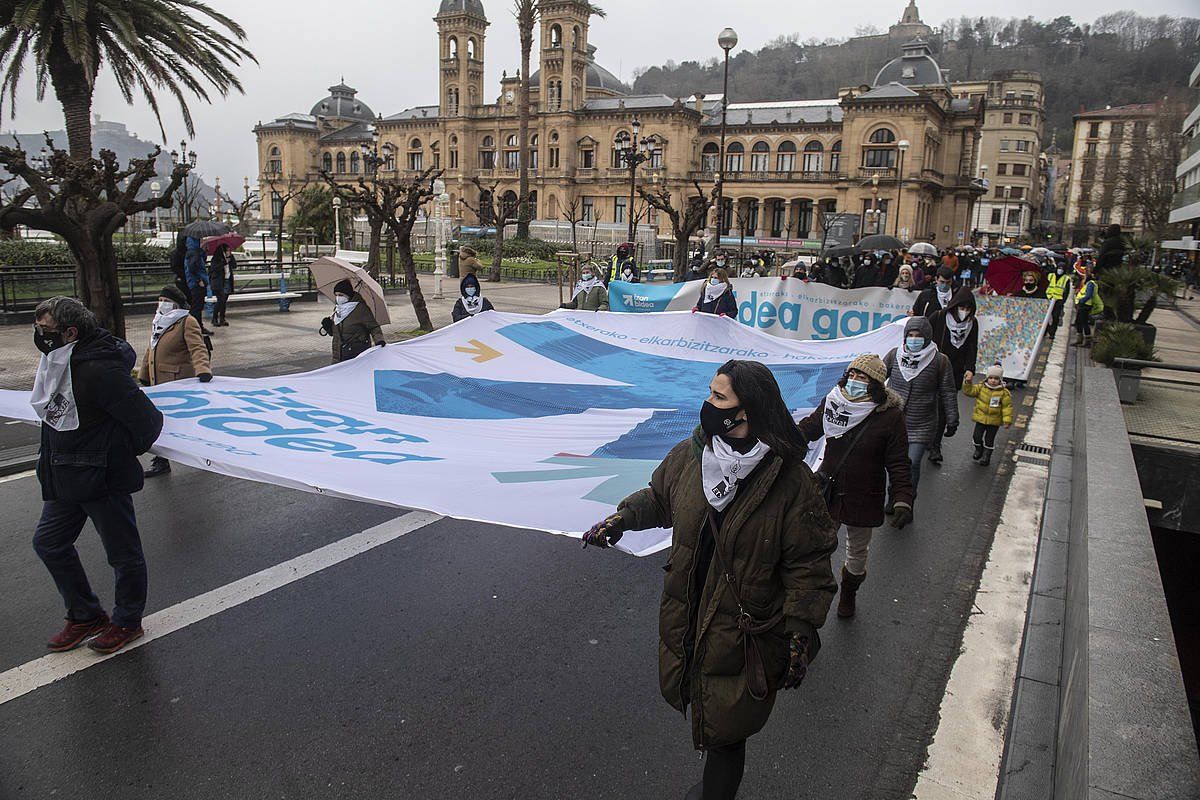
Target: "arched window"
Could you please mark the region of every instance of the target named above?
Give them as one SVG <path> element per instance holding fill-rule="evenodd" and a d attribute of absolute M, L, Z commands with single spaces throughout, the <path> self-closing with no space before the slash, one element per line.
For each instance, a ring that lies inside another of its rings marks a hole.
<path fill-rule="evenodd" d="M 485 148 L 494 148 L 494 142 L 493 137 L 489 135 L 485 135 L 482 141 L 482 146 Z"/>
<path fill-rule="evenodd" d="M 823 165 L 823 146 L 819 140 L 812 140 L 805 144 L 803 156 L 802 169 L 805 172 L 821 172 Z"/>
<path fill-rule="evenodd" d="M 273 174 L 282 174 L 282 161 L 280 148 L 277 146 L 271 146 L 268 151 L 269 155 L 268 154 L 267 172 Z"/>
<path fill-rule="evenodd" d="M 757 141 L 752 147 L 750 168 L 752 172 L 766 172 L 769 168 L 769 154 L 770 148 L 768 143 L 764 141 Z"/>
<path fill-rule="evenodd" d="M 704 172 L 716 172 L 719 167 L 719 146 L 714 142 L 708 142 L 703 146 L 701 154 L 701 167 Z"/>
<path fill-rule="evenodd" d="M 510 134 L 506 139 L 506 147 L 510 147 L 514 148 L 518 147 L 518 136 L 515 134 Z"/>
<path fill-rule="evenodd" d="M 869 143 L 876 144 L 887 144 L 895 142 L 895 135 L 889 128 L 879 128 L 872 132 L 869 137 Z"/>
<path fill-rule="evenodd" d="M 276 146 L 272 146 L 270 149 L 270 154 L 273 158 L 281 155 L 280 147 Z"/>
<path fill-rule="evenodd" d="M 836 173 L 840 171 L 840 161 L 842 146 L 841 139 L 840 141 L 835 142 L 831 148 L 829 163 L 829 171 Z"/>
<path fill-rule="evenodd" d="M 503 164 L 504 168 L 512 170 L 518 169 L 520 165 L 520 151 L 519 138 L 517 134 L 508 134 L 505 139 L 504 161 Z"/>
<path fill-rule="evenodd" d="M 863 164 L 864 168 L 888 169 L 895 166 L 896 158 L 895 135 L 889 128 L 879 128 L 870 134 L 868 142 L 872 145 L 864 149 Z"/>
<path fill-rule="evenodd" d="M 346 154 L 343 152 L 339 152 L 336 157 L 336 169 L 337 173 L 346 173 Z"/>
<path fill-rule="evenodd" d="M 358 151 L 351 151 L 349 160 L 350 164 L 350 174 L 358 174 L 360 171 L 360 156 Z"/>
<path fill-rule="evenodd" d="M 562 80 L 550 79 L 547 84 L 547 109 L 551 111 L 556 111 L 561 108 L 562 100 Z"/>
<path fill-rule="evenodd" d="M 528 156 L 530 169 L 538 170 L 539 164 L 539 138 L 536 133 L 531 135 L 529 145 L 529 151 Z"/>
<path fill-rule="evenodd" d="M 422 144 L 420 139 L 413 137 L 409 143 L 409 151 L 407 155 L 407 169 L 415 171 L 424 170 Z"/>
<path fill-rule="evenodd" d="M 573 27 L 572 36 L 572 50 L 580 50 L 582 46 L 581 33 L 581 28 L 577 25 Z"/>
<path fill-rule="evenodd" d="M 779 145 L 776 166 L 776 170 L 780 172 L 790 172 L 795 171 L 796 163 L 796 144 L 791 140 L 784 140 Z"/>
<path fill-rule="evenodd" d="M 449 139 L 448 164 L 449 169 L 458 169 L 458 139 L 457 135 L 451 135 Z"/>
<path fill-rule="evenodd" d="M 550 47 L 555 48 L 561 48 L 562 44 L 562 31 L 561 26 L 557 24 L 553 24 L 550 28 Z"/>
<path fill-rule="evenodd" d="M 421 140 L 418 138 L 414 138 L 410 141 L 409 148 L 412 149 L 420 149 L 422 146 Z"/>
<path fill-rule="evenodd" d="M 454 36 L 450 36 L 448 40 L 448 57 L 454 59 L 458 58 L 458 39 Z"/>
<path fill-rule="evenodd" d="M 328 152 L 325 152 L 322 157 L 322 169 L 326 172 L 332 172 L 333 168 L 333 161 L 332 154 Z"/>
<path fill-rule="evenodd" d="M 622 151 L 618 149 L 614 142 L 611 151 L 611 167 L 619 169 L 626 167 L 626 165 Z M 622 130 L 615 135 L 614 139 L 620 136 L 629 137 L 629 132 Z"/>
<path fill-rule="evenodd" d="M 726 172 L 733 173 L 739 173 L 743 170 L 744 152 L 744 145 L 740 142 L 735 141 L 728 145 L 726 155 Z"/>
<path fill-rule="evenodd" d="M 496 165 L 495 161 L 496 155 L 494 145 L 494 140 L 492 136 L 488 135 L 483 137 L 480 148 L 480 152 L 479 165 L 481 169 L 494 169 Z"/>
<path fill-rule="evenodd" d="M 477 59 L 477 45 L 474 37 L 469 37 L 467 44 L 467 55 L 469 59 Z"/>

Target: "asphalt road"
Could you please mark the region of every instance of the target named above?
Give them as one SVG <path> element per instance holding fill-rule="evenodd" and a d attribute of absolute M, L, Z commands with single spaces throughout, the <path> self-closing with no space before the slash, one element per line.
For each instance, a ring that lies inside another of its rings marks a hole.
<path fill-rule="evenodd" d="M 689 724 L 660 699 L 657 683 L 657 611 L 664 554 L 644 559 L 589 549 L 563 537 L 446 519 L 0 706 L 0 800 L 55 798 L 680 798 L 703 767 L 690 742 Z M 822 632 L 824 647 L 801 689 L 781 695 L 766 730 L 751 740 L 742 799 L 907 797 L 924 756 L 1006 482 L 1006 474 L 971 463 L 968 423 L 948 444 L 946 466 L 924 470 L 916 524 L 900 532 L 885 526 L 876 535 L 857 620 L 840 622 L 832 613 Z M 391 509 L 298 493 L 179 467 L 170 477 L 152 481 L 136 500 L 150 571 L 148 614 L 395 517 Z M 0 482 L 0 587 L 0 672 L 44 656 L 44 641 L 61 623 L 61 604 L 29 541 L 40 503 L 35 479 Z M 111 575 L 90 525 L 80 541 L 83 558 L 101 598 L 111 600 Z"/>

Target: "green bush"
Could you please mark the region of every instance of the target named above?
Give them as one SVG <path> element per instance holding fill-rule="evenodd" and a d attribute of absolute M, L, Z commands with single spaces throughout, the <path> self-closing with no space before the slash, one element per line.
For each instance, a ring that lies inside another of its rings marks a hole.
<path fill-rule="evenodd" d="M 1156 356 L 1153 346 L 1147 343 L 1141 334 L 1131 323 L 1115 322 L 1103 326 L 1097 332 L 1091 356 L 1095 361 L 1111 367 L 1115 359 L 1121 358 L 1148 361 L 1156 361 L 1161 360 Z"/>
<path fill-rule="evenodd" d="M 0 266 L 73 266 L 74 260 L 69 249 L 64 243 L 13 239 L 0 241 Z M 165 262 L 170 260 L 170 252 L 167 248 L 156 246 L 150 246 L 140 243 L 114 243 L 118 262 Z"/>
<path fill-rule="evenodd" d="M 555 261 L 555 254 L 562 249 L 561 245 L 534 238 L 506 240 L 503 244 L 503 254 L 504 258 L 527 257 L 542 261 Z M 483 237 L 473 240 L 467 239 L 460 242 L 460 246 L 469 246 L 476 250 L 482 261 L 485 255 L 490 257 L 493 253 L 494 241 L 493 237 Z"/>

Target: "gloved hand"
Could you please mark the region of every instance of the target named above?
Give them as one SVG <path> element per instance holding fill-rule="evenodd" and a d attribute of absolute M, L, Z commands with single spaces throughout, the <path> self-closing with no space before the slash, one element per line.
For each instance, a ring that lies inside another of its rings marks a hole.
<path fill-rule="evenodd" d="M 384 340 L 381 340 L 375 344 L 379 347 L 383 347 L 386 345 L 386 341 Z"/>
<path fill-rule="evenodd" d="M 894 506 L 894 511 L 891 525 L 897 529 L 902 529 L 913 521 L 913 509 L 907 504 L 897 502 Z"/>
<path fill-rule="evenodd" d="M 944 438 L 952 438 L 955 434 L 958 428 L 957 423 L 952 425 L 947 425 L 944 432 Z"/>
<path fill-rule="evenodd" d="M 798 687 L 806 676 L 809 662 L 808 654 L 809 640 L 807 636 L 797 633 L 792 635 L 789 645 L 790 658 L 788 668 L 781 687 L 786 690 Z"/>
<path fill-rule="evenodd" d="M 694 307 L 691 311 L 693 314 L 698 312 L 698 307 Z"/>
<path fill-rule="evenodd" d="M 590 544 L 597 547 L 606 548 L 619 542 L 625 529 L 625 524 L 619 514 L 612 514 L 601 522 L 593 526 L 583 535 L 583 547 L 586 548 Z"/>
<path fill-rule="evenodd" d="M 202 373 L 198 375 L 199 382 L 203 383 L 207 383 L 211 381 L 214 376 L 210 373 Z"/>
<path fill-rule="evenodd" d="M 321 320 L 321 326 L 320 331 L 321 335 L 332 335 L 333 331 L 333 322 L 331 317 L 326 317 Z"/>

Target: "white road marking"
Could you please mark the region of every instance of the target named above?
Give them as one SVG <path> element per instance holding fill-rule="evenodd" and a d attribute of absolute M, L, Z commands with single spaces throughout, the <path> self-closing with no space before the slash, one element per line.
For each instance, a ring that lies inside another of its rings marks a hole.
<path fill-rule="evenodd" d="M 7 421 L 3 424 L 8 425 L 27 424 L 20 420 L 13 420 L 11 421 Z"/>
<path fill-rule="evenodd" d="M 444 517 L 427 512 L 414 511 L 187 600 L 144 618 L 145 636 L 117 653 L 100 657 L 85 646 L 67 653 L 52 653 L 0 674 L 0 705 L 76 673 L 268 593 L 438 521 Z"/>
<path fill-rule="evenodd" d="M 1029 599 L 1049 472 L 1047 466 L 1021 461 L 1014 469 L 987 563 L 974 600 L 976 612 L 969 617 L 959 655 L 953 667 L 940 708 L 940 721 L 913 794 L 915 800 L 993 800 L 996 794 Z M 1051 349 L 1025 440 L 1028 444 L 1051 447 L 1061 392 L 1068 336 L 1065 329 Z"/>
<path fill-rule="evenodd" d="M 0 477 L 0 483 L 4 483 L 18 480 L 36 475 L 36 470 L 30 470 Z"/>

